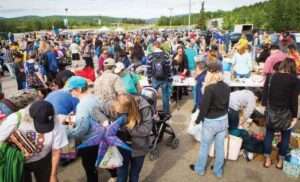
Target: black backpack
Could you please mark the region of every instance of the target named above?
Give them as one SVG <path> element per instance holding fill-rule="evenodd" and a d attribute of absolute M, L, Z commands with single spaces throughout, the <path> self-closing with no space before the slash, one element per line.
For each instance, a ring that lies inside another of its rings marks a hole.
<path fill-rule="evenodd" d="M 154 54 L 152 58 L 152 67 L 153 77 L 157 80 L 167 80 L 168 78 L 168 73 L 166 71 L 166 62 L 165 58 L 166 60 L 164 53 L 160 53 L 158 54 Z"/>

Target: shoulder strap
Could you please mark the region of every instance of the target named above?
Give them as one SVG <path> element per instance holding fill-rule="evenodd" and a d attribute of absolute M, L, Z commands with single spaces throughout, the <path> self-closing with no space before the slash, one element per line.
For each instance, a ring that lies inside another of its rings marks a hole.
<path fill-rule="evenodd" d="M 273 75 L 274 74 L 271 74 L 269 79 L 268 86 L 268 90 L 267 94 L 268 92 L 267 99 L 267 107 L 271 106 L 270 105 L 270 97 L 271 83 Z"/>
<path fill-rule="evenodd" d="M 22 115 L 20 111 L 19 111 L 17 112 L 16 113 L 18 122 L 17 123 L 17 130 L 19 128 L 21 121 Z"/>

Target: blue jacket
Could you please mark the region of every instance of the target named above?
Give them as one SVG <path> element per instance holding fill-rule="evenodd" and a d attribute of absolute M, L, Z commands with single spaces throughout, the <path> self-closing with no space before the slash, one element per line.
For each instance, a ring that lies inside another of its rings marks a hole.
<path fill-rule="evenodd" d="M 197 108 L 200 108 L 201 103 L 203 95 L 202 91 L 203 83 L 204 82 L 207 71 L 204 71 L 196 77 L 196 104 Z"/>

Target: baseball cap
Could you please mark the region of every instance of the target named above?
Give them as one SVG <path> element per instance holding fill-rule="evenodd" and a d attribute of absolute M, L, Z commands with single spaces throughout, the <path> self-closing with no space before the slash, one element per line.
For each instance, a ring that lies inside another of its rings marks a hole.
<path fill-rule="evenodd" d="M 114 70 L 115 73 L 117 74 L 121 72 L 125 69 L 125 65 L 121 62 L 117 62 L 119 63 L 116 63 L 116 68 Z"/>
<path fill-rule="evenodd" d="M 54 118 L 55 114 L 53 106 L 48 102 L 43 100 L 39 101 L 37 101 L 32 104 L 29 109 L 29 113 L 30 115 L 33 119 L 34 126 L 37 132 L 42 133 L 47 133 L 53 130 L 54 128 Z"/>
<path fill-rule="evenodd" d="M 116 64 L 114 59 L 110 58 L 106 59 L 104 62 L 104 66 L 115 66 L 115 64 Z"/>
<path fill-rule="evenodd" d="M 70 91 L 74 89 L 80 89 L 85 88 L 89 85 L 88 84 L 85 78 L 84 78 L 80 76 L 71 76 L 73 77 L 69 78 L 65 86 L 65 90 L 66 88 L 69 92 Z"/>

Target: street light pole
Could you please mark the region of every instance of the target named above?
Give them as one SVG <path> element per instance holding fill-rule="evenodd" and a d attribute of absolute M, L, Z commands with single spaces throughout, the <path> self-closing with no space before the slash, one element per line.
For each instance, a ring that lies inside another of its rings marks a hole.
<path fill-rule="evenodd" d="M 188 21 L 189 31 L 191 28 L 191 0 L 189 0 L 189 15 L 188 19 L 189 17 Z"/>
<path fill-rule="evenodd" d="M 172 13 L 174 8 L 168 8 L 170 12 L 170 18 L 169 25 L 171 28 L 172 24 Z"/>
<path fill-rule="evenodd" d="M 65 8 L 65 19 L 64 24 L 65 22 L 65 26 L 68 30 L 68 20 L 67 16 L 68 8 Z"/>

